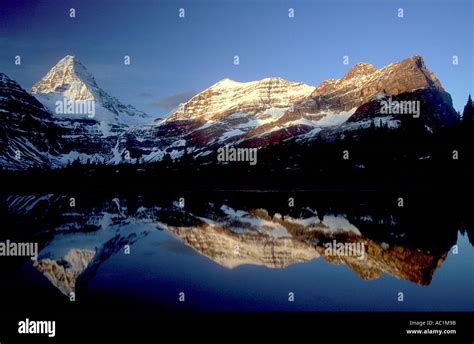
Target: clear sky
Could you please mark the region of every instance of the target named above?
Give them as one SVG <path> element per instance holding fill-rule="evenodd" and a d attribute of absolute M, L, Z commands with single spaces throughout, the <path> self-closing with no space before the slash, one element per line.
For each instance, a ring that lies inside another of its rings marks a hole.
<path fill-rule="evenodd" d="M 461 110 L 473 88 L 473 49 L 474 13 L 472 0 L 338 0 L 317 1 L 287 0 L 178 0 L 173 1 L 147 0 L 0 0 L 0 70 L 18 82 L 27 90 L 60 59 L 68 54 L 75 55 L 95 77 L 100 86 L 125 103 L 130 103 L 154 116 L 164 116 L 174 104 L 226 77 L 239 81 L 250 81 L 275 75 L 293 81 L 301 81 L 314 86 L 327 79 L 341 77 L 357 62 L 373 63 L 377 68 L 416 54 L 423 56 L 429 69 L 435 73 L 445 89 L 452 95 L 456 109 Z M 14 55 L 22 55 L 21 67 L 14 64 Z M 131 56 L 131 66 L 123 65 L 124 54 Z M 76 18 L 69 18 L 69 8 L 76 8 Z M 452 65 L 453 54 L 459 56 L 459 65 Z M 185 8 L 185 18 L 179 18 L 179 8 Z M 288 18 L 288 8 L 294 8 L 294 18 Z M 350 56 L 349 65 L 342 64 L 344 55 Z M 399 7 L 404 9 L 404 18 L 397 17 Z M 239 55 L 240 65 L 234 65 L 234 55 Z"/>

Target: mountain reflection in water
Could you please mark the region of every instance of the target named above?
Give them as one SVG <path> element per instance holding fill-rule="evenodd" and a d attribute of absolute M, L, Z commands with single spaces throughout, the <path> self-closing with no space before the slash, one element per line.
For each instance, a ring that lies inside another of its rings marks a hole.
<path fill-rule="evenodd" d="M 177 197 L 117 197 L 109 196 L 97 200 L 75 195 L 76 207 L 70 207 L 70 195 L 11 195 L 2 199 L 2 215 L 9 225 L 34 240 L 40 241 L 41 250 L 37 261 L 31 261 L 32 266 L 63 294 L 80 293 L 79 284 L 84 288 L 101 276 L 101 267 L 111 261 L 115 272 L 121 269 L 119 261 L 133 260 L 138 274 L 149 279 L 153 271 L 140 272 L 140 264 L 156 261 L 157 270 L 155 278 L 162 279 L 157 267 L 165 261 L 173 269 L 174 257 L 170 251 L 185 251 L 190 248 L 196 253 L 231 271 L 250 265 L 264 269 L 284 270 L 295 265 L 322 259 L 332 265 L 345 265 L 362 280 L 373 281 L 385 275 L 421 286 L 429 286 L 438 269 L 442 269 L 443 264 L 458 239 L 458 231 L 467 232 L 472 244 L 472 227 L 463 226 L 462 211 L 458 218 L 442 216 L 433 210 L 430 204 L 413 209 L 403 209 L 366 199 L 329 200 L 319 195 L 305 195 L 296 199 L 299 206 L 289 207 L 286 195 L 261 195 L 243 194 L 225 198 L 221 196 L 204 197 L 192 195 L 185 198 L 184 207 Z M 168 245 L 157 246 L 161 256 L 154 257 L 158 252 L 140 249 L 140 243 L 147 243 L 157 231 L 167 236 Z M 336 243 L 342 247 L 362 248 L 363 252 L 342 255 L 331 253 L 326 247 Z M 176 267 L 185 276 L 189 273 L 193 282 L 208 284 L 176 262 Z M 472 303 L 467 302 L 466 309 L 472 309 Z M 203 262 L 203 279 L 205 266 Z"/>

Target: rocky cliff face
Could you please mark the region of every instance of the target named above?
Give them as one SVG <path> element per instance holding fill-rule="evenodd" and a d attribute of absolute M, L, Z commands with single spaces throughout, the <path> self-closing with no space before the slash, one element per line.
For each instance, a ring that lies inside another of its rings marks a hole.
<path fill-rule="evenodd" d="M 309 139 L 319 136 L 324 138 L 329 136 L 333 138 L 339 133 L 358 129 L 369 125 L 368 119 L 378 118 L 391 126 L 398 126 L 401 116 L 411 116 L 411 114 L 385 114 L 381 113 L 382 106 L 381 102 L 389 99 L 420 102 L 420 121 L 436 126 L 452 123 L 456 118 L 456 113 L 452 106 L 451 96 L 443 89 L 439 81 L 433 73 L 428 70 L 421 56 L 415 55 L 400 62 L 390 64 L 378 70 L 372 65 L 365 63 L 360 63 L 351 68 L 343 78 L 323 81 L 312 93 L 310 98 L 299 103 L 274 122 L 266 124 L 252 131 L 251 135 L 261 135 L 267 132 L 286 128 L 293 123 L 305 125 L 304 132 L 311 132 Z M 331 125 L 316 125 L 324 120 L 328 112 L 332 118 Z M 340 121 L 335 123 L 334 119 L 344 113 L 349 114 Z M 371 112 L 366 110 L 372 104 Z M 359 125 L 353 124 L 359 121 Z"/>
<path fill-rule="evenodd" d="M 419 119 L 431 130 L 455 121 L 456 115 L 450 95 L 444 90 L 435 75 L 428 70 L 421 56 L 414 55 L 408 59 L 377 69 L 372 65 L 365 63 L 356 64 L 342 79 L 325 81 L 315 88 L 301 83 L 294 83 L 278 78 L 264 79 L 260 81 L 241 83 L 226 79 L 221 81 L 192 98 L 163 121 L 144 128 L 137 128 L 124 135 L 123 147 L 129 146 L 136 156 L 142 156 L 146 162 L 161 159 L 165 151 L 179 157 L 185 146 L 195 156 L 204 156 L 225 145 L 261 147 L 287 139 L 296 139 L 302 141 L 313 140 L 318 137 L 329 140 L 336 139 L 348 131 L 356 131 L 370 126 L 372 118 L 391 127 L 398 127 L 403 118 L 412 114 L 382 114 L 382 102 L 390 100 L 416 102 L 420 103 Z"/>
<path fill-rule="evenodd" d="M 259 81 L 241 83 L 228 79 L 222 80 L 195 96 L 168 117 L 165 121 L 181 120 L 188 119 L 206 121 L 214 121 L 219 120 L 231 114 L 242 113 L 249 115 L 256 115 L 261 114 L 271 108 L 287 108 L 292 104 L 296 103 L 308 98 L 315 88 L 302 83 L 291 82 L 280 78 L 267 78 Z"/>
<path fill-rule="evenodd" d="M 342 79 L 325 81 L 317 87 L 311 95 L 312 101 L 308 104 L 314 113 L 315 112 L 329 108 L 341 110 L 347 110 L 358 107 L 381 94 L 389 96 L 394 96 L 420 89 L 432 89 L 445 94 L 447 102 L 451 102 L 450 96 L 445 92 L 436 76 L 428 70 L 421 56 L 415 55 L 400 62 L 390 64 L 378 70 L 372 65 L 364 63 L 357 64 L 349 70 Z"/>
<path fill-rule="evenodd" d="M 40 102 L 30 95 L 14 81 L 4 74 L 0 72 L 0 166 L 12 169 L 23 169 L 35 166 L 37 167 L 42 166 L 47 167 L 54 164 L 54 159 L 50 158 L 58 153 L 59 145 L 56 140 L 58 132 L 58 129 L 52 120 L 49 113 Z"/>
<path fill-rule="evenodd" d="M 165 121 L 187 120 L 215 121 L 221 119 L 230 114 L 243 113 L 250 115 L 261 113 L 271 108 L 286 108 L 288 113 L 305 111 L 309 114 L 316 114 L 331 111 L 337 113 L 350 110 L 358 107 L 381 94 L 388 96 L 393 96 L 421 89 L 431 89 L 442 93 L 448 103 L 452 104 L 450 96 L 445 92 L 436 76 L 428 70 L 421 56 L 415 55 L 400 62 L 394 63 L 377 70 L 373 65 L 366 63 L 359 63 L 354 66 L 340 79 L 333 79 L 324 81 L 317 87 L 308 86 L 302 83 L 295 83 L 279 78 L 270 78 L 252 82 L 242 83 L 227 79 L 222 80 L 194 97 L 186 103 L 182 104 L 182 108 L 171 114 Z"/>

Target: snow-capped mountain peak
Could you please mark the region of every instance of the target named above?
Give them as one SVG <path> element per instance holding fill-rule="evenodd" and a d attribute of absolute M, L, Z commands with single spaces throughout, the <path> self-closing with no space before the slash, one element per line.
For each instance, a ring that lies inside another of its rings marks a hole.
<path fill-rule="evenodd" d="M 371 64 L 362 62 L 358 63 L 351 68 L 345 75 L 342 79 L 343 80 L 348 80 L 354 78 L 363 78 L 377 71 L 377 68 Z"/>
<path fill-rule="evenodd" d="M 236 113 L 245 113 L 255 115 L 263 112 L 271 108 L 278 108 L 287 107 L 291 104 L 302 100 L 309 97 L 315 88 L 300 82 L 293 82 L 277 77 L 271 77 L 255 81 L 245 82 L 239 82 L 226 78 L 218 82 L 195 96 L 185 103 L 167 118 L 166 121 L 188 119 L 209 121 L 207 120 L 217 120 Z"/>
<path fill-rule="evenodd" d="M 48 107 L 51 112 L 59 117 L 78 118 L 79 113 L 67 113 L 65 117 L 63 113 L 58 113 L 56 106 L 58 101 L 70 101 L 78 104 L 82 102 L 93 102 L 95 107 L 93 116 L 87 116 L 108 125 L 131 126 L 144 123 L 149 117 L 143 112 L 136 110 L 132 105 L 125 105 L 102 89 L 98 85 L 94 77 L 80 61 L 75 56 L 67 55 L 58 62 L 55 66 L 50 69 L 46 75 L 33 85 L 32 92 L 38 100 Z"/>
<path fill-rule="evenodd" d="M 93 76 L 88 72 L 84 65 L 73 56 L 67 55 L 58 62 L 43 78 L 33 85 L 32 89 L 32 93 L 37 94 L 62 93 L 68 100 L 75 101 L 94 100 L 97 94 L 94 95 L 99 88 L 96 83 Z"/>
<path fill-rule="evenodd" d="M 167 152 L 174 160 L 187 151 L 195 157 L 206 157 L 224 146 L 264 147 L 271 144 L 291 140 L 303 144 L 319 138 L 329 141 L 344 137 L 347 132 L 359 133 L 359 129 L 367 128 L 376 120 L 390 128 L 401 125 L 402 113 L 381 114 L 381 103 L 387 99 L 418 102 L 423 106 L 421 120 L 430 127 L 452 123 L 457 119 L 450 95 L 445 92 L 436 76 L 428 70 L 422 58 L 416 55 L 378 69 L 367 63 L 355 64 L 342 78 L 326 80 L 316 87 L 275 77 L 247 82 L 241 82 L 225 78 L 196 95 L 163 120 L 147 123 L 145 115 L 130 106 L 126 106 L 100 88 L 91 73 L 73 56 L 64 56 L 33 88 L 34 98 L 4 75 L 0 74 L 0 111 L 3 115 L 4 138 L 16 135 L 18 139 L 6 141 L 0 137 L 0 144 L 8 141 L 0 155 L 0 165 L 15 168 L 40 165 L 59 166 L 74 160 L 116 163 L 125 160 L 147 162 L 161 160 Z M 57 113 L 55 103 L 65 101 L 80 104 L 91 101 L 95 104 L 95 116 L 86 116 L 82 113 Z M 45 133 L 51 137 L 51 143 L 43 143 Z M 22 160 L 16 159 L 17 151 L 23 152 Z"/>

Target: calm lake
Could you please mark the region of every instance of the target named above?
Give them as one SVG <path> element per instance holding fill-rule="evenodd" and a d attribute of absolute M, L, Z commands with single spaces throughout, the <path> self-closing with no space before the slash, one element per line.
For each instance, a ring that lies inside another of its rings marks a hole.
<path fill-rule="evenodd" d="M 208 194 L 83 195 L 35 194 L 2 195 L 0 202 L 2 223 L 1 241 L 39 242 L 38 260 L 14 257 L 0 257 L 0 263 L 4 272 L 1 293 L 3 304 L 21 304 L 25 294 L 32 298 L 40 298 L 46 293 L 58 296 L 49 302 L 51 308 L 68 306 L 72 295 L 78 304 L 91 308 L 112 305 L 126 309 L 230 311 L 474 311 L 474 268 L 473 229 L 468 207 L 447 197 L 442 201 L 431 195 L 354 194 L 306 192 L 216 192 Z"/>

